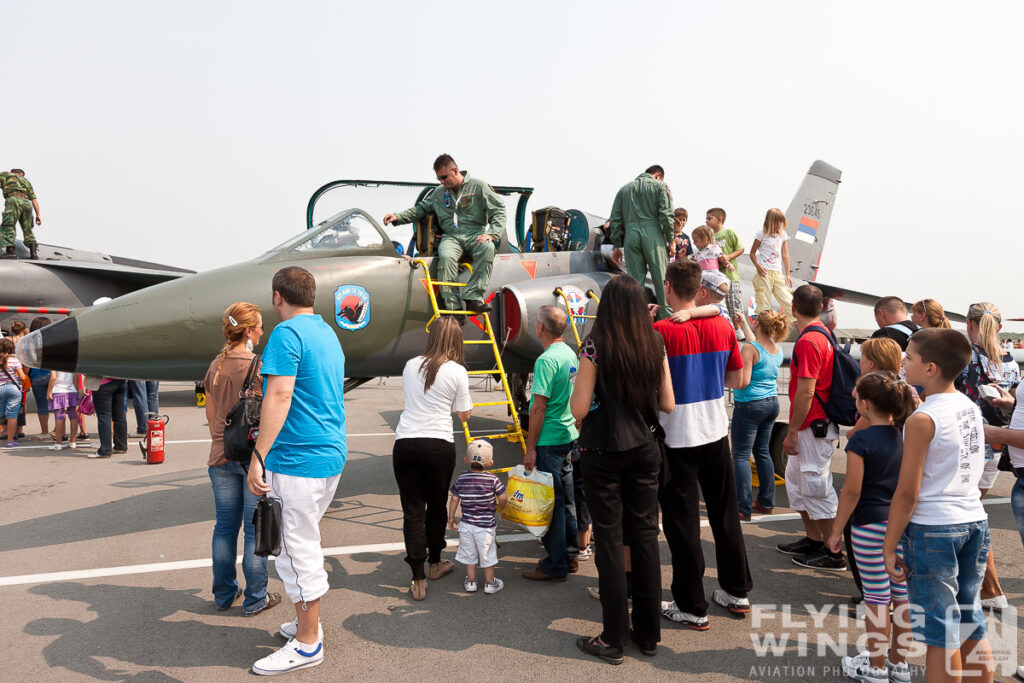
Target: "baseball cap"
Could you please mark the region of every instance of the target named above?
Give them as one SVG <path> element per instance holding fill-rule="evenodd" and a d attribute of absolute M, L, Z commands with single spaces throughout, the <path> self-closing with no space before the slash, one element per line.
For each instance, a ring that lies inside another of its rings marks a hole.
<path fill-rule="evenodd" d="M 729 279 L 719 271 L 711 270 L 706 270 L 702 272 L 701 281 L 701 285 L 705 287 L 715 294 L 724 296 L 728 294 L 730 286 Z"/>
<path fill-rule="evenodd" d="M 467 446 L 467 458 L 470 464 L 479 464 L 486 468 L 493 464 L 493 449 L 491 443 L 485 439 L 476 439 Z"/>

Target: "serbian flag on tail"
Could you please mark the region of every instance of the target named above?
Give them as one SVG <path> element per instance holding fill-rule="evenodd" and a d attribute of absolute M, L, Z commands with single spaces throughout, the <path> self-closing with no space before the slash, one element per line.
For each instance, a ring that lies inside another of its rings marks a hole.
<path fill-rule="evenodd" d="M 812 244 L 815 242 L 818 228 L 818 221 L 803 215 L 799 224 L 795 237 L 801 240 Z"/>

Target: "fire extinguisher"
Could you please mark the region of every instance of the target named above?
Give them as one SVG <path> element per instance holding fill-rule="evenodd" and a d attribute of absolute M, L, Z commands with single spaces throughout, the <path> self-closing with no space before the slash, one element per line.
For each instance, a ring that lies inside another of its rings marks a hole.
<path fill-rule="evenodd" d="M 144 459 L 148 464 L 159 464 L 164 462 L 165 452 L 165 427 L 169 420 L 169 416 L 165 415 L 161 416 L 154 413 L 147 413 L 148 417 L 145 444 L 139 443 Z"/>

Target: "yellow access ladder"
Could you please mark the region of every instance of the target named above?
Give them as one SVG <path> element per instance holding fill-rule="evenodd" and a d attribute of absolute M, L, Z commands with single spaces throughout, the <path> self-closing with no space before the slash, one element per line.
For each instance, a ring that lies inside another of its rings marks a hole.
<path fill-rule="evenodd" d="M 582 342 L 575 318 L 592 319 L 596 319 L 597 315 L 582 314 L 574 315 L 567 295 L 560 286 L 554 290 L 553 295 L 561 298 L 565 306 L 567 315 L 579 350 L 582 346 Z M 592 289 L 588 289 L 585 294 L 588 299 L 593 299 L 600 305 L 600 299 Z"/>
<path fill-rule="evenodd" d="M 484 323 L 483 331 L 487 338 L 480 340 L 463 340 L 464 345 L 490 345 L 495 359 L 495 370 L 471 370 L 467 373 L 472 376 L 500 374 L 506 400 L 497 401 L 473 402 L 472 408 L 506 405 L 513 419 L 506 427 L 506 432 L 487 435 L 475 436 L 471 435 L 467 423 L 462 421 L 463 430 L 467 444 L 478 438 L 491 439 L 506 439 L 512 443 L 519 443 L 524 454 L 526 453 L 526 443 L 515 406 L 511 394 L 507 377 L 491 323 L 489 315 L 463 310 L 448 310 L 439 308 L 434 290 L 434 286 L 465 287 L 467 283 L 434 281 L 431 277 L 428 264 L 422 259 L 414 259 L 413 268 L 422 267 L 425 279 L 425 283 L 433 313 L 426 325 L 426 329 L 428 333 L 433 322 L 442 315 L 459 315 L 471 317 L 482 315 Z M 460 264 L 466 268 L 472 270 L 468 264 Z"/>

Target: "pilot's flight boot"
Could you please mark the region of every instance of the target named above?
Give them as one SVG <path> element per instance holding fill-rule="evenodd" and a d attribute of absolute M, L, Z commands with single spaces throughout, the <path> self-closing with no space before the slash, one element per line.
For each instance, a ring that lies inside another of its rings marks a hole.
<path fill-rule="evenodd" d="M 492 309 L 490 305 L 480 300 L 467 300 L 464 301 L 465 310 L 480 313 L 488 312 Z"/>
<path fill-rule="evenodd" d="M 0 257 L 4 259 L 17 259 L 17 257 L 14 246 L 6 246 L 4 253 Z"/>
<path fill-rule="evenodd" d="M 34 244 L 29 246 L 30 253 L 29 258 L 31 260 L 39 260 L 38 251 L 38 245 Z"/>

